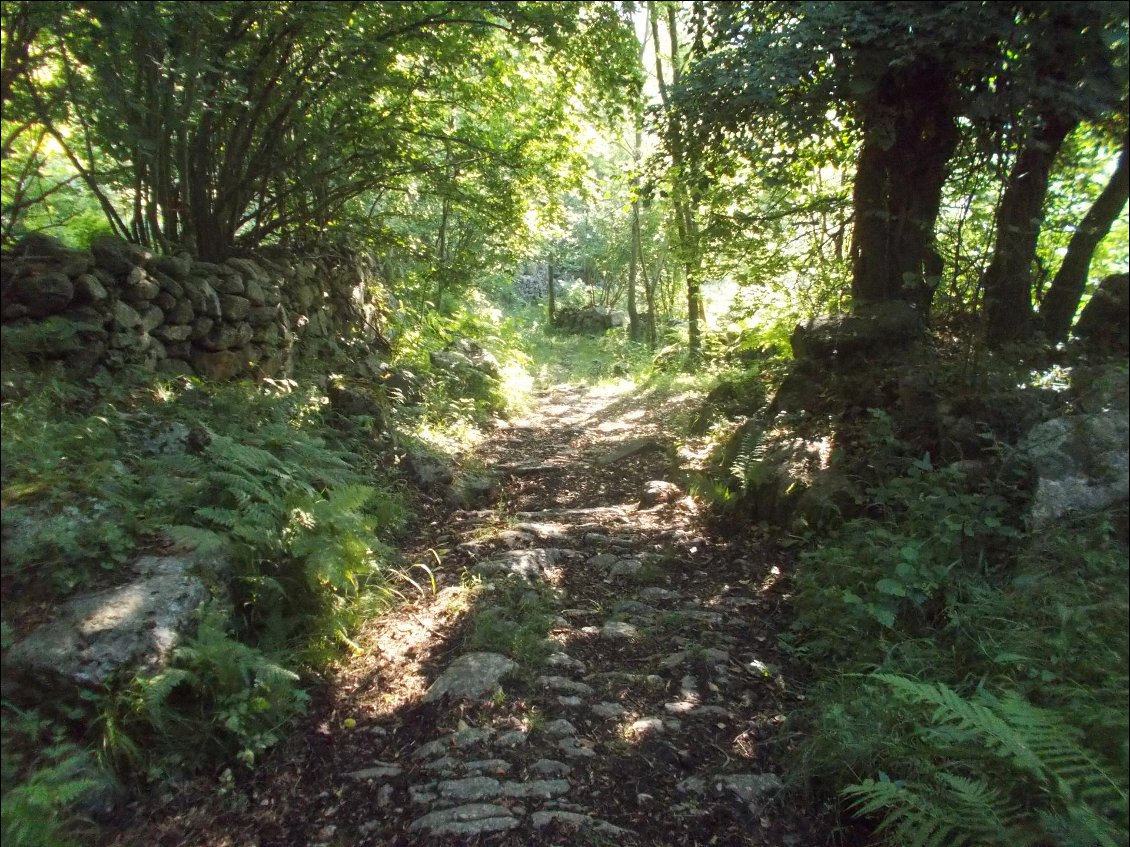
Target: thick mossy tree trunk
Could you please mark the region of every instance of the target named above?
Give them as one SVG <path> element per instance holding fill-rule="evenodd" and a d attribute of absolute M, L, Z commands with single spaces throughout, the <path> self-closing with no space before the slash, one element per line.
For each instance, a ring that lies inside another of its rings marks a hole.
<path fill-rule="evenodd" d="M 1043 208 L 1053 162 L 1064 141 L 1077 124 L 1077 120 L 1057 115 L 1044 115 L 1020 151 L 1009 175 L 997 218 L 995 252 L 983 280 L 987 326 L 985 339 L 994 347 L 1026 338 L 1033 330 L 1034 316 L 1032 301 L 1032 267 L 1036 257 L 1036 248 L 1043 218 Z"/>
<path fill-rule="evenodd" d="M 1085 288 L 1092 259 L 1097 246 L 1108 233 L 1127 201 L 1130 190 L 1130 169 L 1128 165 L 1128 144 L 1124 138 L 1118 164 L 1108 183 L 1085 217 L 1070 241 L 1067 252 L 1043 302 L 1039 314 L 1045 336 L 1053 344 L 1066 339 Z"/>
<path fill-rule="evenodd" d="M 920 62 L 912 66 L 888 71 L 861 105 L 865 137 L 858 161 L 854 189 L 853 281 L 852 292 L 857 305 L 895 300 L 907 301 L 927 315 L 941 272 L 941 260 L 933 244 L 947 164 L 959 141 L 952 76 L 947 67 L 937 62 Z"/>

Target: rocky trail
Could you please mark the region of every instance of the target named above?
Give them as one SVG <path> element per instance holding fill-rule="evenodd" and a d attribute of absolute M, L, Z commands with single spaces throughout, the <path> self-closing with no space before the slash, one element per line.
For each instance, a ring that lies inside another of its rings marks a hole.
<path fill-rule="evenodd" d="M 301 845 L 805 845 L 825 843 L 827 831 L 783 792 L 781 774 L 791 746 L 782 724 L 799 697 L 775 645 L 782 625 L 782 564 L 771 546 L 752 537 L 719 537 L 703 524 L 693 501 L 670 481 L 677 460 L 669 427 L 676 402 L 561 384 L 540 392 L 539 405 L 526 419 L 499 426 L 477 455 L 500 480 L 496 508 L 473 511 L 438 509 L 409 552 L 419 562 L 439 563 L 436 591 L 375 621 L 359 636 L 357 658 L 327 683 L 308 721 L 254 771 L 206 791 L 189 785 L 139 806 L 118 844 Z"/>

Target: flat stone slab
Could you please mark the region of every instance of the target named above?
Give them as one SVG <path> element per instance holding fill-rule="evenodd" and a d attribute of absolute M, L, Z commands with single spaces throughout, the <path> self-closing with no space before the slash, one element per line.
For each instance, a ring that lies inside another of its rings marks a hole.
<path fill-rule="evenodd" d="M 615 578 L 634 575 L 642 569 L 642 563 L 639 558 L 629 557 L 625 557 L 618 560 L 616 564 L 609 569 L 609 577 Z"/>
<path fill-rule="evenodd" d="M 501 785 L 499 780 L 490 777 L 477 776 L 441 781 L 435 786 L 440 797 L 446 800 L 465 803 L 490 799 L 500 796 L 501 792 Z"/>
<path fill-rule="evenodd" d="M 474 573 L 486 576 L 499 575 L 515 575 L 531 581 L 543 579 L 546 571 L 561 562 L 580 558 L 583 554 L 577 551 L 565 548 L 537 548 L 526 550 L 511 550 L 500 553 L 487 560 L 477 564 L 471 569 Z"/>
<path fill-rule="evenodd" d="M 577 731 L 576 727 L 569 721 L 564 719 L 556 719 L 547 723 L 544 727 L 543 731 L 548 735 L 552 737 L 564 737 L 576 735 Z"/>
<path fill-rule="evenodd" d="M 434 756 L 442 756 L 453 748 L 462 749 L 490 738 L 491 730 L 472 727 L 467 728 L 443 737 L 421 744 L 412 754 L 412 758 L 419 759 Z"/>
<path fill-rule="evenodd" d="M 408 829 L 412 831 L 427 831 L 435 835 L 460 835 L 465 836 L 504 831 L 514 828 L 520 822 L 504 807 L 496 804 L 480 803 L 473 803 L 430 813 L 413 822 Z"/>
<path fill-rule="evenodd" d="M 527 798 L 547 800 L 566 795 L 570 789 L 570 783 L 563 779 L 542 779 L 523 782 L 507 782 L 502 785 L 502 794 L 506 797 L 519 799 Z"/>
<path fill-rule="evenodd" d="M 712 782 L 716 792 L 732 794 L 748 805 L 752 814 L 759 814 L 766 803 L 783 789 L 783 783 L 777 775 L 772 773 L 738 773 L 740 774 L 717 775 Z"/>
<path fill-rule="evenodd" d="M 653 438 L 630 439 L 615 449 L 599 457 L 595 461 L 596 465 L 607 466 L 615 464 L 627 458 L 646 452 L 656 450 L 663 451 L 667 448 L 660 442 Z"/>
<path fill-rule="evenodd" d="M 529 767 L 529 772 L 535 776 L 548 777 L 562 777 L 566 776 L 571 772 L 572 768 L 565 763 L 556 760 L 546 759 L 539 759 Z"/>
<path fill-rule="evenodd" d="M 594 693 L 593 688 L 585 683 L 560 676 L 541 676 L 539 680 L 540 685 L 554 691 L 567 694 L 583 696 L 590 696 Z"/>
<path fill-rule="evenodd" d="M 644 601 L 651 600 L 651 601 L 672 599 L 680 597 L 679 593 L 665 588 L 654 586 L 642 588 L 636 595 Z"/>
<path fill-rule="evenodd" d="M 591 707 L 591 711 L 600 717 L 608 719 L 613 719 L 623 716 L 627 711 L 623 705 L 613 702 L 602 702 Z"/>
<path fill-rule="evenodd" d="M 542 829 L 554 823 L 561 823 L 578 830 L 586 830 L 609 836 L 624 835 L 631 835 L 631 831 L 581 813 L 557 810 L 536 811 L 531 817 L 531 824 L 538 829 Z"/>
<path fill-rule="evenodd" d="M 562 738 L 558 741 L 558 747 L 568 758 L 588 758 L 595 757 L 596 753 L 591 747 L 584 744 L 575 737 L 570 736 Z"/>
<path fill-rule="evenodd" d="M 637 638 L 639 634 L 639 630 L 631 624 L 620 621 L 611 621 L 604 624 L 600 631 L 600 636 L 607 640 L 629 640 Z"/>
<path fill-rule="evenodd" d="M 567 670 L 582 674 L 587 671 L 587 667 L 584 662 L 564 653 L 553 653 L 546 660 L 546 665 L 551 668 Z"/>
<path fill-rule="evenodd" d="M 646 717 L 634 721 L 629 727 L 629 731 L 634 735 L 645 737 L 662 734 L 665 732 L 665 726 L 663 721 L 657 717 Z"/>
<path fill-rule="evenodd" d="M 729 652 L 718 648 L 703 648 L 696 651 L 679 651 L 664 658 L 660 663 L 664 668 L 673 669 L 697 657 L 709 663 L 716 664 L 724 663 L 729 661 Z"/>
<path fill-rule="evenodd" d="M 588 564 L 592 567 L 602 569 L 607 569 L 612 567 L 620 560 L 617 555 L 610 553 L 600 553 L 589 557 Z M 602 543 L 604 540 L 605 536 L 599 536 Z"/>
<path fill-rule="evenodd" d="M 424 697 L 424 702 L 436 702 L 446 697 L 456 700 L 470 700 L 474 702 L 485 702 L 491 699 L 500 688 L 500 680 L 517 668 L 516 663 L 501 654 L 482 652 L 464 654 L 454 661 L 429 688 Z"/>
<path fill-rule="evenodd" d="M 570 534 L 570 526 L 553 522 L 545 522 L 528 521 L 519 523 L 513 528 L 517 531 L 530 534 L 542 541 L 567 538 Z"/>
<path fill-rule="evenodd" d="M 353 771 L 346 774 L 347 777 L 354 779 L 386 779 L 398 776 L 402 773 L 403 769 L 399 766 L 391 764 L 379 763 L 369 768 Z"/>
<path fill-rule="evenodd" d="M 510 748 L 518 747 L 524 745 L 527 741 L 527 733 L 520 730 L 512 730 L 500 734 L 495 742 L 495 746 Z"/>

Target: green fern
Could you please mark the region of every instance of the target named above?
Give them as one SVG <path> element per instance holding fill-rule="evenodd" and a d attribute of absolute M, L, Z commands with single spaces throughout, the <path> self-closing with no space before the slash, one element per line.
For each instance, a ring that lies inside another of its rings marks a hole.
<path fill-rule="evenodd" d="M 768 447 L 764 440 L 764 431 L 758 427 L 753 427 L 744 434 L 734 460 L 730 468 L 730 473 L 740 484 L 744 493 L 749 493 L 765 481 L 767 472 L 763 463 Z"/>
<path fill-rule="evenodd" d="M 0 801 L 0 819 L 2 823 L 2 840 L 5 847 L 69 847 L 76 843 L 75 834 L 84 821 L 74 808 L 80 801 L 107 784 L 105 776 L 100 773 L 90 754 L 71 744 L 55 744 L 42 751 L 32 769 L 15 785 L 10 787 L 6 779 L 3 797 Z"/>
<path fill-rule="evenodd" d="M 926 706 L 932 709 L 918 735 L 929 751 L 922 757 L 951 762 L 950 768 L 927 774 L 924 782 L 901 782 L 866 780 L 842 790 L 857 815 L 883 814 L 879 829 L 906 847 L 942 844 L 1008 845 L 1046 844 L 1051 836 L 1059 844 L 1086 844 L 1112 847 L 1126 840 L 1127 792 L 1080 743 L 1079 733 L 1067 726 L 1055 712 L 1034 706 L 1011 691 L 999 699 L 980 689 L 974 699 L 966 699 L 943 683 L 929 683 L 891 674 L 875 674 L 869 677 L 888 686 L 899 700 L 911 706 Z"/>

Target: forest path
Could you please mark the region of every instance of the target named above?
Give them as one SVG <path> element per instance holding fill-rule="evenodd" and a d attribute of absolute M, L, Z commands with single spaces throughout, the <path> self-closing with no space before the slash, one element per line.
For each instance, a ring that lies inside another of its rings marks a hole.
<path fill-rule="evenodd" d="M 564 384 L 543 389 L 533 412 L 494 431 L 477 455 L 501 481 L 496 508 L 469 512 L 440 507 L 416 540 L 407 560 L 439 565 L 437 591 L 376 620 L 358 637 L 359 654 L 332 680 L 307 725 L 223 797 L 180 796 L 122 843 L 238 845 L 589 845 L 810 845 L 826 840 L 807 816 L 784 806 L 779 775 L 791 745 L 780 727 L 798 695 L 781 672 L 776 630 L 782 625 L 780 574 L 771 546 L 710 534 L 691 499 L 669 482 L 676 459 L 671 420 L 681 401 L 617 387 L 586 388 Z M 460 668 L 471 674 L 451 683 L 473 692 L 468 700 L 435 696 Z"/>

